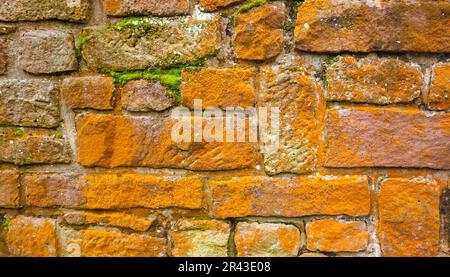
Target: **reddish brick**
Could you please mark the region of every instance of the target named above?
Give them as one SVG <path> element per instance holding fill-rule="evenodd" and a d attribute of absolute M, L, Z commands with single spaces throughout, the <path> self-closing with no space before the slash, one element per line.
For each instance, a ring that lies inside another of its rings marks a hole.
<path fill-rule="evenodd" d="M 243 1 L 241 0 L 200 0 L 200 6 L 206 11 L 213 11 L 230 6 L 231 5 Z"/>
<path fill-rule="evenodd" d="M 19 176 L 15 170 L 0 170 L 0 208 L 19 208 L 19 184 L 18 180 Z"/>
<path fill-rule="evenodd" d="M 294 179 L 259 177 L 242 177 L 234 179 L 221 181 L 210 181 L 208 185 L 210 193 L 210 200 L 211 214 L 217 217 L 225 218 L 230 217 L 259 216 L 274 216 L 295 217 L 313 215 L 340 215 L 344 214 L 356 216 L 367 215 L 370 209 L 370 199 L 367 176 L 313 176 L 293 178 Z"/>
<path fill-rule="evenodd" d="M 440 221 L 439 210 L 440 188 L 437 184 L 424 178 L 410 179 L 393 178 L 384 180 L 381 184 L 381 188 L 379 198 L 379 228 L 378 232 L 383 254 L 386 256 L 437 256 L 439 249 L 439 243 Z"/>
<path fill-rule="evenodd" d="M 356 108 L 343 108 L 329 111 L 327 125 L 327 147 L 326 166 L 335 167 L 421 167 L 444 169 L 450 169 L 450 124 L 450 114 L 427 114 L 415 108 L 404 108 L 358 107 Z"/>
<path fill-rule="evenodd" d="M 67 78 L 62 81 L 61 92 L 63 100 L 69 108 L 77 108 L 82 109 L 89 108 L 101 110 L 108 110 L 113 108 L 112 103 L 115 88 L 111 77 L 91 76 L 93 77 L 83 77 Z"/>
<path fill-rule="evenodd" d="M 122 107 L 129 111 L 163 111 L 169 108 L 173 105 L 174 99 L 170 96 L 170 92 L 168 88 L 162 85 L 159 81 L 147 80 L 135 80 L 129 82 L 123 87 L 122 102 Z"/>

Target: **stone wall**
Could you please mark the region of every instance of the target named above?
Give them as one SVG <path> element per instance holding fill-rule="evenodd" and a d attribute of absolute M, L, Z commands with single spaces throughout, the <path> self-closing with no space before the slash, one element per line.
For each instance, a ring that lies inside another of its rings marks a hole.
<path fill-rule="evenodd" d="M 407 256 L 449 256 L 450 86 L 450 0 L 393 1 L 309 0 L 302 1 L 234 0 L 2 0 L 0 8 L 0 256 Z M 178 106 L 194 109 L 194 99 L 202 99 L 204 106 L 278 107 L 280 111 L 280 148 L 272 148 L 261 142 L 199 142 L 180 144 L 171 139 L 171 111 Z"/>

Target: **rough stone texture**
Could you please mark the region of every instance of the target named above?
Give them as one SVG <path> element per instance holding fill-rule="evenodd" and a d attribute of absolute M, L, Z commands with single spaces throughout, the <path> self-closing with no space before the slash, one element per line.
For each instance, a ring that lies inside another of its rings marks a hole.
<path fill-rule="evenodd" d="M 304 253 L 298 257 L 312 258 L 325 257 L 329 257 L 325 255 L 320 253 L 311 253 L 307 252 L 309 253 Z"/>
<path fill-rule="evenodd" d="M 226 257 L 228 249 L 228 242 L 230 234 L 230 225 L 226 221 L 203 219 L 179 219 L 170 232 L 170 235 L 173 242 L 172 255 L 176 257 Z"/>
<path fill-rule="evenodd" d="M 78 161 L 85 166 L 99 166 L 106 167 L 129 166 L 142 166 L 180 168 L 195 170 L 220 170 L 248 168 L 256 165 L 258 155 L 254 145 L 248 142 L 195 142 L 189 143 L 185 142 L 177 143 L 171 137 L 172 127 L 176 120 L 157 116 L 137 117 L 131 117 L 108 115 L 83 114 L 77 118 Z"/>
<path fill-rule="evenodd" d="M 0 24 L 0 35 L 10 34 L 11 33 L 15 31 L 16 29 L 16 27 L 15 26 L 7 25 Z"/>
<path fill-rule="evenodd" d="M 251 69 L 235 68 L 218 69 L 212 68 L 204 68 L 197 72 L 184 71 L 182 75 L 183 80 L 181 88 L 181 93 L 183 105 L 191 109 L 194 109 L 194 99 L 201 99 L 203 108 L 216 107 L 224 109 L 228 107 L 237 107 L 246 108 L 254 106 L 256 99 L 256 93 L 254 87 L 255 72 Z"/>
<path fill-rule="evenodd" d="M 423 75 L 418 65 L 410 64 L 394 58 L 387 58 L 369 57 L 358 60 L 351 56 L 346 56 L 341 58 L 329 67 L 326 74 L 327 86 L 326 101 L 346 101 L 364 103 L 385 104 L 410 102 L 417 98 L 421 93 L 421 89 L 423 85 Z"/>
<path fill-rule="evenodd" d="M 129 111 L 141 112 L 148 111 L 163 111 L 169 108 L 173 105 L 173 100 L 169 94 L 169 90 L 158 81 L 148 80 L 134 80 L 136 81 L 131 81 L 126 84 L 123 89 L 122 100 L 122 107 Z"/>
<path fill-rule="evenodd" d="M 362 251 L 367 248 L 368 240 L 368 234 L 366 224 L 360 221 L 344 222 L 332 219 L 325 219 L 321 220 L 317 220 L 306 224 L 307 249 L 311 251 L 340 252 L 339 251 L 353 252 Z"/>
<path fill-rule="evenodd" d="M 204 11 L 213 11 L 230 6 L 233 4 L 235 4 L 242 1 L 243 0 L 199 0 L 200 5 Z"/>
<path fill-rule="evenodd" d="M 447 189 L 442 192 L 441 196 L 440 205 L 440 210 L 442 216 L 443 214 L 444 223 L 443 221 L 444 229 L 444 241 L 446 241 L 447 246 L 447 253 L 450 249 L 450 189 Z"/>
<path fill-rule="evenodd" d="M 270 4 L 266 4 L 241 13 L 235 17 L 235 26 L 234 45 L 237 59 L 254 60 L 265 60 L 276 56 L 281 53 L 283 44 L 283 29 L 285 18 L 285 6 L 283 2 L 277 2 Z"/>
<path fill-rule="evenodd" d="M 24 183 L 27 189 L 27 200 L 29 205 L 39 207 L 57 207 L 99 209 L 116 209 L 145 208 L 154 209 L 176 207 L 176 208 L 197 209 L 202 208 L 202 182 L 197 177 L 177 177 L 136 174 L 99 174 L 77 175 L 51 174 L 33 174 L 24 176 Z"/>
<path fill-rule="evenodd" d="M 19 184 L 18 180 L 19 176 L 15 170 L 0 170 L 0 208 L 19 208 Z"/>
<path fill-rule="evenodd" d="M 83 46 L 82 55 L 90 67 L 99 69 L 122 70 L 133 70 L 145 69 L 149 67 L 164 67 L 195 62 L 202 57 L 214 54 L 220 48 L 221 36 L 221 21 L 218 17 L 210 20 L 180 19 L 151 18 L 142 20 L 146 23 L 136 21 L 134 27 L 123 27 L 116 25 L 108 26 L 103 29 L 93 28 L 84 30 L 85 36 L 93 36 Z"/>
<path fill-rule="evenodd" d="M 93 224 L 103 226 L 111 226 L 116 227 L 129 228 L 138 231 L 144 232 L 148 230 L 156 220 L 156 216 L 151 215 L 147 212 L 143 211 L 119 212 L 105 212 L 101 213 L 85 212 L 80 212 L 76 211 L 67 213 L 64 216 L 65 221 L 69 224 L 76 225 L 89 225 Z"/>
<path fill-rule="evenodd" d="M 191 0 L 163 0 L 165 1 L 157 0 L 103 0 L 104 5 L 106 14 L 112 16 L 144 15 L 172 16 L 177 15 L 182 15 L 189 14 L 191 7 Z"/>
<path fill-rule="evenodd" d="M 211 181 L 207 184 L 211 194 L 210 199 L 211 214 L 219 218 L 253 216 L 273 216 L 294 217 L 314 215 L 346 215 L 359 216 L 368 215 L 370 208 L 370 199 L 367 176 L 313 176 L 293 178 L 294 179 L 259 177 L 244 177 L 222 181 Z"/>
<path fill-rule="evenodd" d="M 80 245 L 80 254 L 84 257 L 161 257 L 166 256 L 166 240 L 163 238 L 155 237 L 149 234 L 133 233 L 127 233 L 115 230 L 92 229 L 82 231 Z"/>
<path fill-rule="evenodd" d="M 102 110 L 108 110 L 113 108 L 112 103 L 112 99 L 114 95 L 115 86 L 111 77 L 90 76 L 88 77 L 76 77 L 64 79 L 61 86 L 61 92 L 64 103 L 70 108 L 75 108 L 84 109 L 88 108 Z"/>
<path fill-rule="evenodd" d="M 90 0 L 5 0 L 0 7 L 0 21 L 34 21 L 50 19 L 55 19 L 73 21 L 75 22 L 84 21 L 88 18 L 89 14 Z"/>
<path fill-rule="evenodd" d="M 2 39 L 0 39 L 0 75 L 6 74 L 7 72 L 7 67 L 8 63 L 6 51 L 6 44 L 4 40 Z"/>
<path fill-rule="evenodd" d="M 420 167 L 450 169 L 450 164 L 450 118 L 450 114 L 427 114 L 415 108 L 401 108 L 355 107 L 328 111 L 327 125 L 327 148 L 326 166 L 335 167 Z"/>
<path fill-rule="evenodd" d="M 44 218 L 30 217 L 20 215 L 13 219 L 9 225 L 6 240 L 8 247 L 10 253 L 16 256 L 33 257 L 49 257 L 56 256 L 56 229 L 55 220 Z"/>
<path fill-rule="evenodd" d="M 74 45 L 74 38 L 72 34 L 66 32 L 53 30 L 40 30 L 38 31 L 29 31 L 21 34 L 19 43 L 21 47 L 20 51 L 19 62 L 20 66 L 24 71 L 35 74 L 44 74 L 64 72 L 76 70 L 78 65 Z"/>
<path fill-rule="evenodd" d="M 440 63 L 433 66 L 432 78 L 429 92 L 425 96 L 424 102 L 426 103 L 428 109 L 435 110 L 450 110 L 450 63 Z"/>
<path fill-rule="evenodd" d="M 301 243 L 300 231 L 293 225 L 270 223 L 250 223 L 242 222 L 237 224 L 235 236 L 234 240 L 236 245 L 237 255 L 243 257 L 282 257 L 297 256 Z"/>
<path fill-rule="evenodd" d="M 384 180 L 381 184 L 381 188 L 379 198 L 379 227 L 378 234 L 384 256 L 437 256 L 439 248 L 439 234 L 440 226 L 439 207 L 440 189 L 438 185 L 430 181 L 423 179 L 412 179 L 412 180 L 397 178 Z"/>
<path fill-rule="evenodd" d="M 317 163 L 317 151 L 321 135 L 319 125 L 321 118 L 319 103 L 322 97 L 322 88 L 314 78 L 303 72 L 292 72 L 293 67 L 288 61 L 282 65 L 268 66 L 262 67 L 261 72 L 261 88 L 259 97 L 261 106 L 268 109 L 275 108 L 279 109 L 280 113 L 279 146 L 270 141 L 262 141 L 261 151 L 264 157 L 264 168 L 267 173 L 271 175 L 285 172 L 288 173 L 306 173 L 314 170 Z M 277 130 L 271 130 L 266 135 L 268 139 L 277 135 Z"/>
<path fill-rule="evenodd" d="M 60 122 L 59 99 L 59 91 L 56 85 L 50 81 L 42 80 L 0 79 L 0 124 L 36 127 L 57 127 Z"/>
<path fill-rule="evenodd" d="M 340 52 L 344 51 L 355 52 L 387 51 L 392 52 L 433 52 L 446 53 L 450 52 L 450 31 L 448 27 L 450 20 L 450 4 L 446 1 L 439 1 L 414 3 L 409 1 L 391 2 L 382 2 L 376 5 L 371 2 L 322 0 L 306 0 L 298 9 L 295 36 L 296 48 L 301 51 L 324 52 Z"/>
<path fill-rule="evenodd" d="M 25 133 L 25 135 L 21 137 L 11 137 L 10 134 L 0 130 L 0 162 L 11 163 L 19 165 L 41 164 L 46 163 L 50 164 L 57 163 L 69 163 L 71 160 L 71 152 L 69 147 L 65 140 L 57 138 L 53 135 L 39 134 L 29 134 Z"/>

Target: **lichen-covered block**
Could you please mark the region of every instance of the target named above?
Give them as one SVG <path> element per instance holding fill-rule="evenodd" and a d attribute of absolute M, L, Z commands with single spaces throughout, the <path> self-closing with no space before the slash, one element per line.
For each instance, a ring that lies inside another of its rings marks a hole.
<path fill-rule="evenodd" d="M 450 189 L 446 189 L 442 192 L 441 196 L 440 205 L 440 211 L 443 216 L 444 233 L 444 237 L 447 253 L 450 249 Z M 445 252 L 445 247 L 444 250 Z"/>
<path fill-rule="evenodd" d="M 290 179 L 284 178 L 255 177 L 241 177 L 229 180 L 213 180 L 208 182 L 210 211 L 213 216 L 223 218 L 229 218 L 251 216 L 273 216 L 294 217 L 314 215 L 346 215 L 359 216 L 368 215 L 370 208 L 370 197 L 367 177 L 363 176 L 315 176 L 299 177 Z"/>
<path fill-rule="evenodd" d="M 165 1 L 157 0 L 103 0 L 103 2 L 106 14 L 112 16 L 146 15 L 171 16 L 180 15 L 184 15 L 189 14 L 192 7 L 192 3 L 191 0 L 163 0 Z"/>
<path fill-rule="evenodd" d="M 0 170 L 0 208 L 19 208 L 19 176 L 15 170 Z"/>
<path fill-rule="evenodd" d="M 11 134 L 12 131 L 0 130 L 0 162 L 10 163 L 18 165 L 44 164 L 67 163 L 71 162 L 71 151 L 69 145 L 63 138 L 59 138 L 57 133 L 54 134 L 30 132 L 27 129 L 23 135 L 15 134 Z"/>
<path fill-rule="evenodd" d="M 214 54 L 220 49 L 222 22 L 217 16 L 211 19 L 199 20 L 191 18 L 180 18 L 176 19 L 146 17 L 142 18 L 128 18 L 103 28 L 93 28 L 85 29 L 82 35 L 91 38 L 83 44 L 82 55 L 89 67 L 106 70 L 138 70 L 153 67 L 167 67 L 198 62 L 200 58 Z"/>
<path fill-rule="evenodd" d="M 246 108 L 254 106 L 256 101 L 255 80 L 255 73 L 253 69 L 233 68 L 226 68 L 222 69 L 210 68 L 205 68 L 196 72 L 184 71 L 182 75 L 183 80 L 181 87 L 182 104 L 190 109 L 194 109 L 194 99 L 201 99 L 203 108 L 216 107 L 224 109 L 228 107 L 235 108 L 237 107 Z"/>
<path fill-rule="evenodd" d="M 50 30 L 40 30 L 38 31 L 28 31 L 21 34 L 19 42 L 21 47 L 19 55 L 19 65 L 26 72 L 34 74 L 46 74 L 64 72 L 76 70 L 78 66 L 75 50 L 73 34 L 62 31 Z"/>
<path fill-rule="evenodd" d="M 307 249 L 311 251 L 338 252 L 354 252 L 366 250 L 369 236 L 367 230 L 366 224 L 361 221 L 354 221 L 346 222 L 333 219 L 325 219 L 308 222 L 306 225 Z"/>
<path fill-rule="evenodd" d="M 169 108 L 173 105 L 174 101 L 169 92 L 169 89 L 161 84 L 159 81 L 151 80 L 134 80 L 129 82 L 123 87 L 122 92 L 122 108 L 126 109 L 126 110 L 135 112 L 154 111 L 163 111 Z"/>
<path fill-rule="evenodd" d="M 382 252 L 384 256 L 436 256 L 439 251 L 439 243 L 440 221 L 439 210 L 440 188 L 438 184 L 424 178 L 408 179 L 394 178 L 382 180 L 379 198 L 379 227 L 378 234 L 380 241 Z"/>
<path fill-rule="evenodd" d="M 293 225 L 273 223 L 259 223 L 255 222 L 251 223 L 241 222 L 236 225 L 235 235 L 234 239 L 238 256 L 245 257 L 288 257 L 297 256 L 302 243 L 299 229 Z"/>
<path fill-rule="evenodd" d="M 344 56 L 328 67 L 326 74 L 327 88 L 326 101 L 345 101 L 361 103 L 387 104 L 396 103 L 405 103 L 410 102 L 420 96 L 423 83 L 423 75 L 419 66 L 415 64 L 404 62 L 398 59 L 388 58 L 369 57 L 358 60 L 354 57 L 350 56 Z"/>
<path fill-rule="evenodd" d="M 282 173 L 305 173 L 314 171 L 317 163 L 317 153 L 321 138 L 321 130 L 320 125 L 323 115 L 321 108 L 322 86 L 304 69 L 294 66 L 295 62 L 286 61 L 278 65 L 271 65 L 262 67 L 260 80 L 261 88 L 259 94 L 260 106 L 268 109 L 275 108 L 279 110 L 279 130 L 268 128 L 263 135 L 261 151 L 264 157 L 264 170 L 271 175 Z M 279 144 L 274 143 L 269 138 L 279 136 Z M 271 126 L 272 122 L 269 120 L 267 125 Z"/>
<path fill-rule="evenodd" d="M 6 52 L 6 45 L 5 40 L 1 39 L 0 40 L 0 75 L 6 74 L 7 70 L 8 60 Z"/>
<path fill-rule="evenodd" d="M 57 252 L 56 224 L 54 219 L 32 217 L 19 215 L 11 221 L 8 227 L 8 230 L 6 238 L 6 242 L 10 253 L 15 256 L 30 257 L 49 257 L 56 256 Z"/>
<path fill-rule="evenodd" d="M 0 124 L 7 125 L 11 125 L 35 127 L 57 127 L 60 123 L 59 96 L 59 89 L 53 82 L 45 80 L 36 80 L 2 79 L 0 82 Z"/>
<path fill-rule="evenodd" d="M 428 109 L 435 110 L 450 110 L 450 63 L 440 63 L 433 66 L 432 73 L 432 77 L 430 87 L 428 92 L 425 96 L 424 101 Z"/>
<path fill-rule="evenodd" d="M 341 52 L 345 51 L 356 52 L 386 51 L 393 52 L 427 52 L 446 53 L 450 52 L 450 30 L 448 26 L 450 18 L 450 3 L 446 1 L 382 1 L 376 5 L 371 1 L 364 1 L 306 0 L 298 9 L 295 36 L 296 48 L 302 51 L 325 52 Z"/>
<path fill-rule="evenodd" d="M 126 228 L 132 229 L 136 231 L 146 232 L 153 224 L 156 220 L 156 216 L 149 214 L 149 212 L 142 210 L 131 211 L 117 212 L 103 212 L 99 213 L 80 211 L 69 212 L 64 215 L 64 219 L 68 224 L 75 225 L 93 225 L 108 226 Z"/>
<path fill-rule="evenodd" d="M 230 234 L 230 224 L 224 221 L 208 219 L 189 219 L 185 218 L 177 221 L 170 231 L 170 235 L 173 244 L 172 251 L 172 255 L 176 257 L 226 257 L 228 250 L 228 242 Z"/>
<path fill-rule="evenodd" d="M 156 209 L 176 207 L 174 208 L 197 209 L 202 208 L 203 184 L 200 179 L 193 177 L 158 176 L 154 175 L 132 174 L 124 174 L 120 175 L 103 173 L 105 174 L 89 174 L 85 175 L 67 174 L 33 174 L 24 176 L 24 184 L 27 189 L 27 200 L 29 205 L 39 207 L 57 207 L 99 209 L 119 209 L 142 208 Z"/>
<path fill-rule="evenodd" d="M 61 86 L 61 93 L 64 103 L 70 108 L 74 108 L 83 109 L 88 108 L 102 110 L 108 110 L 113 108 L 112 104 L 115 88 L 111 77 L 91 76 L 87 77 L 73 77 L 64 79 Z"/>
<path fill-rule="evenodd" d="M 55 19 L 77 22 L 88 20 L 87 19 L 89 15 L 90 0 L 5 0 L 0 7 L 0 21 L 33 21 Z"/>
<path fill-rule="evenodd" d="M 203 10 L 208 11 L 215 11 L 219 9 L 227 7 L 242 1 L 243 0 L 200 0 L 199 3 Z"/>
<path fill-rule="evenodd" d="M 235 25 L 234 46 L 237 59 L 254 60 L 264 60 L 272 58 L 280 54 L 283 46 L 283 29 L 285 18 L 285 6 L 283 2 L 275 2 L 271 4 L 266 4 L 238 14 L 235 18 Z"/>
<path fill-rule="evenodd" d="M 436 114 L 426 113 L 416 108 L 402 107 L 343 107 L 328 111 L 326 140 L 327 150 L 325 165 L 331 167 L 412 167 L 446 169 L 450 169 L 450 132 L 450 114 Z"/>
<path fill-rule="evenodd" d="M 204 142 L 175 142 L 172 138 L 172 129 L 178 120 L 158 115 L 145 116 L 136 116 L 102 115 L 94 114 L 83 114 L 76 118 L 77 127 L 78 159 L 81 164 L 89 167 L 98 166 L 107 167 L 130 166 L 148 166 L 158 168 L 165 167 L 195 170 L 223 170 L 247 168 L 255 167 L 258 159 L 258 155 L 255 143 L 247 142 Z"/>

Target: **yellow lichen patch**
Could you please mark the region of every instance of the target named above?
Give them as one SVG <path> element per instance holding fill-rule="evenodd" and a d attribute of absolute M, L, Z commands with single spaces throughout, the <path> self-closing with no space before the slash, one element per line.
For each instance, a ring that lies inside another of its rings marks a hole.
<path fill-rule="evenodd" d="M 436 110 L 446 110 L 450 109 L 450 63 L 440 63 L 433 67 L 433 74 L 429 91 L 426 95 L 425 93 L 424 101 L 429 109 Z"/>
<path fill-rule="evenodd" d="M 306 225 L 307 249 L 313 251 L 336 252 L 343 251 L 354 252 L 366 250 L 368 243 L 368 233 L 366 229 L 366 223 L 358 221 L 347 222 L 343 222 L 332 219 L 324 219 L 310 222 Z"/>

